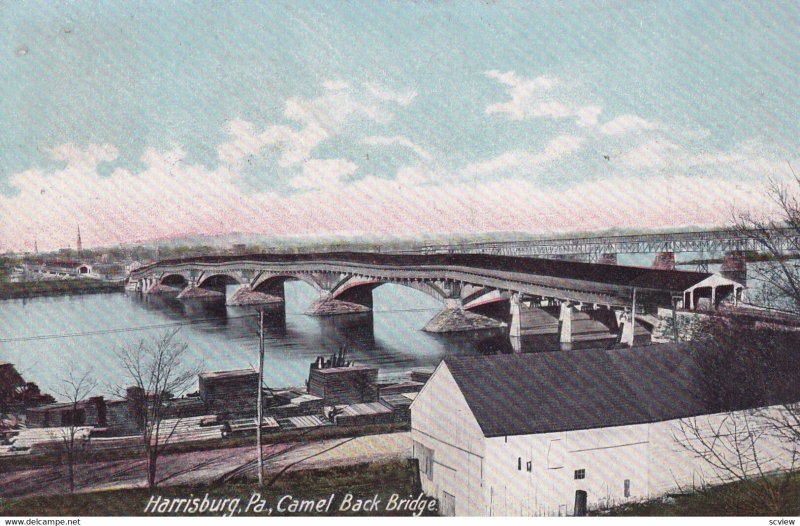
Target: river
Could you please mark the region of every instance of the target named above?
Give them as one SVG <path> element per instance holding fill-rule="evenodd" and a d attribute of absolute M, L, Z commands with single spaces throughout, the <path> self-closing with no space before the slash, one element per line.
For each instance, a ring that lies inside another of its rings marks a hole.
<path fill-rule="evenodd" d="M 152 339 L 176 326 L 181 327 L 177 338 L 189 345 L 189 359 L 208 371 L 245 368 L 257 363 L 258 335 L 258 316 L 252 307 L 227 307 L 220 301 L 179 300 L 168 296 L 111 293 L 103 294 L 48 297 L 0 301 L 0 360 L 13 363 L 26 380 L 36 382 L 43 391 L 62 399 L 59 392 L 71 366 L 78 375 L 90 370 L 99 383 L 97 394 L 110 395 L 126 385 L 127 379 L 116 353 L 126 345 L 135 345 L 142 339 Z M 319 355 L 328 356 L 345 346 L 349 358 L 357 363 L 379 367 L 382 380 L 399 379 L 412 369 L 436 366 L 446 354 L 467 355 L 483 353 L 514 352 L 504 330 L 484 332 L 466 332 L 443 335 L 426 333 L 420 329 L 443 307 L 436 300 L 418 291 L 395 284 L 383 285 L 373 290 L 374 308 L 371 314 L 318 317 L 306 316 L 303 311 L 316 299 L 316 293 L 307 283 L 285 282 L 285 309 L 279 309 L 266 317 L 266 345 L 265 382 L 272 387 L 303 386 L 307 377 L 310 363 Z M 558 350 L 557 337 L 527 336 L 522 338 L 522 352 Z"/>
<path fill-rule="evenodd" d="M 80 374 L 89 371 L 99 382 L 97 394 L 109 395 L 128 381 L 117 356 L 120 349 L 157 336 L 173 326 L 180 326 L 178 338 L 189 346 L 190 361 L 198 362 L 208 371 L 244 368 L 257 363 L 258 321 L 253 307 L 226 307 L 220 302 L 178 300 L 163 296 L 140 296 L 136 294 L 112 293 L 104 294 L 48 297 L 0 301 L 0 361 L 13 362 L 26 380 L 36 382 L 44 392 L 63 398 L 59 393 L 70 367 Z M 308 316 L 303 313 L 316 297 L 311 287 L 301 282 L 287 282 L 285 311 L 278 310 L 266 317 L 266 346 L 265 383 L 275 387 L 304 385 L 310 364 L 318 355 L 329 355 L 345 346 L 350 359 L 357 363 L 379 367 L 382 379 L 397 379 L 413 368 L 436 366 L 446 353 L 463 354 L 512 351 L 508 338 L 502 333 L 462 333 L 444 336 L 426 333 L 420 330 L 442 307 L 437 301 L 415 290 L 389 283 L 374 290 L 374 313 L 321 318 Z"/>

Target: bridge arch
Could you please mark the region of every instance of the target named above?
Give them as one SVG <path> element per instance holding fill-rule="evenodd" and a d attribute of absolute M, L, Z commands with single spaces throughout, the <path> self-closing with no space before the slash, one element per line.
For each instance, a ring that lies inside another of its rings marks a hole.
<path fill-rule="evenodd" d="M 256 292 L 261 292 L 278 296 L 283 296 L 283 284 L 287 281 L 302 281 L 314 288 L 317 292 L 321 292 L 323 288 L 317 280 L 312 276 L 308 274 L 298 273 L 288 273 L 284 274 L 271 274 L 259 276 L 251 285 L 251 289 Z"/>
<path fill-rule="evenodd" d="M 224 292 L 226 285 L 247 285 L 247 282 L 234 273 L 224 272 L 216 272 L 203 275 L 198 281 L 196 286 L 202 288 Z"/>
<path fill-rule="evenodd" d="M 162 276 L 159 281 L 159 284 L 172 287 L 179 288 L 184 288 L 188 285 L 189 281 L 183 274 L 177 273 L 170 273 Z"/>
<path fill-rule="evenodd" d="M 409 280 L 385 280 L 381 279 L 361 278 L 356 276 L 352 276 L 344 280 L 331 291 L 331 298 L 337 300 L 360 304 L 372 308 L 372 294 L 373 290 L 383 285 L 389 284 L 402 286 L 419 291 L 433 298 L 442 303 L 445 303 L 448 294 L 435 284 L 423 281 Z"/>

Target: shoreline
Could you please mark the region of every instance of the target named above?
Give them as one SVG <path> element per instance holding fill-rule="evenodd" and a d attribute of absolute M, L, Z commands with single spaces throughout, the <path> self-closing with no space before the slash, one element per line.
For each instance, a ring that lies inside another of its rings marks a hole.
<path fill-rule="evenodd" d="M 78 280 L 61 280 L 7 283 L 0 283 L 0 300 L 19 299 L 26 299 L 39 297 L 94 294 L 124 292 L 124 281 L 114 282 L 104 282 L 97 280 L 80 279 Z"/>

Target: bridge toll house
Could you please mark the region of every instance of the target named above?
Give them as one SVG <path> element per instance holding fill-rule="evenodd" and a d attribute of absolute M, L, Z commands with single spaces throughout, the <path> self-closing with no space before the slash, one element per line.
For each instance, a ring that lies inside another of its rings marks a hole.
<path fill-rule="evenodd" d="M 372 290 L 387 283 L 409 287 L 434 297 L 442 303 L 442 310 L 423 328 L 434 333 L 504 328 L 513 340 L 529 334 L 557 334 L 560 342 L 568 346 L 574 342 L 613 338 L 622 343 L 631 343 L 657 324 L 659 309 L 714 310 L 723 305 L 735 305 L 744 299 L 744 284 L 719 274 L 561 260 L 482 254 L 399 254 L 340 252 L 299 254 L 244 254 L 164 260 L 130 271 L 127 288 L 147 294 L 178 290 L 180 298 L 226 298 L 229 304 L 284 303 L 284 282 L 299 279 L 314 288 L 319 298 L 306 310 L 309 315 L 322 316 L 369 312 L 373 306 Z M 232 295 L 226 296 L 227 285 L 236 285 L 240 288 Z"/>

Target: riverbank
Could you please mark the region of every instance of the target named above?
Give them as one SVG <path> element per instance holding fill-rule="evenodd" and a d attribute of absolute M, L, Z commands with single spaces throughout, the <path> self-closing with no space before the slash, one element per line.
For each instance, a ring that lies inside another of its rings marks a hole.
<path fill-rule="evenodd" d="M 15 299 L 48 296 L 75 295 L 120 292 L 124 292 L 124 281 L 110 282 L 87 278 L 79 279 L 33 281 L 23 282 L 6 282 L 0 283 L 0 299 Z"/>

